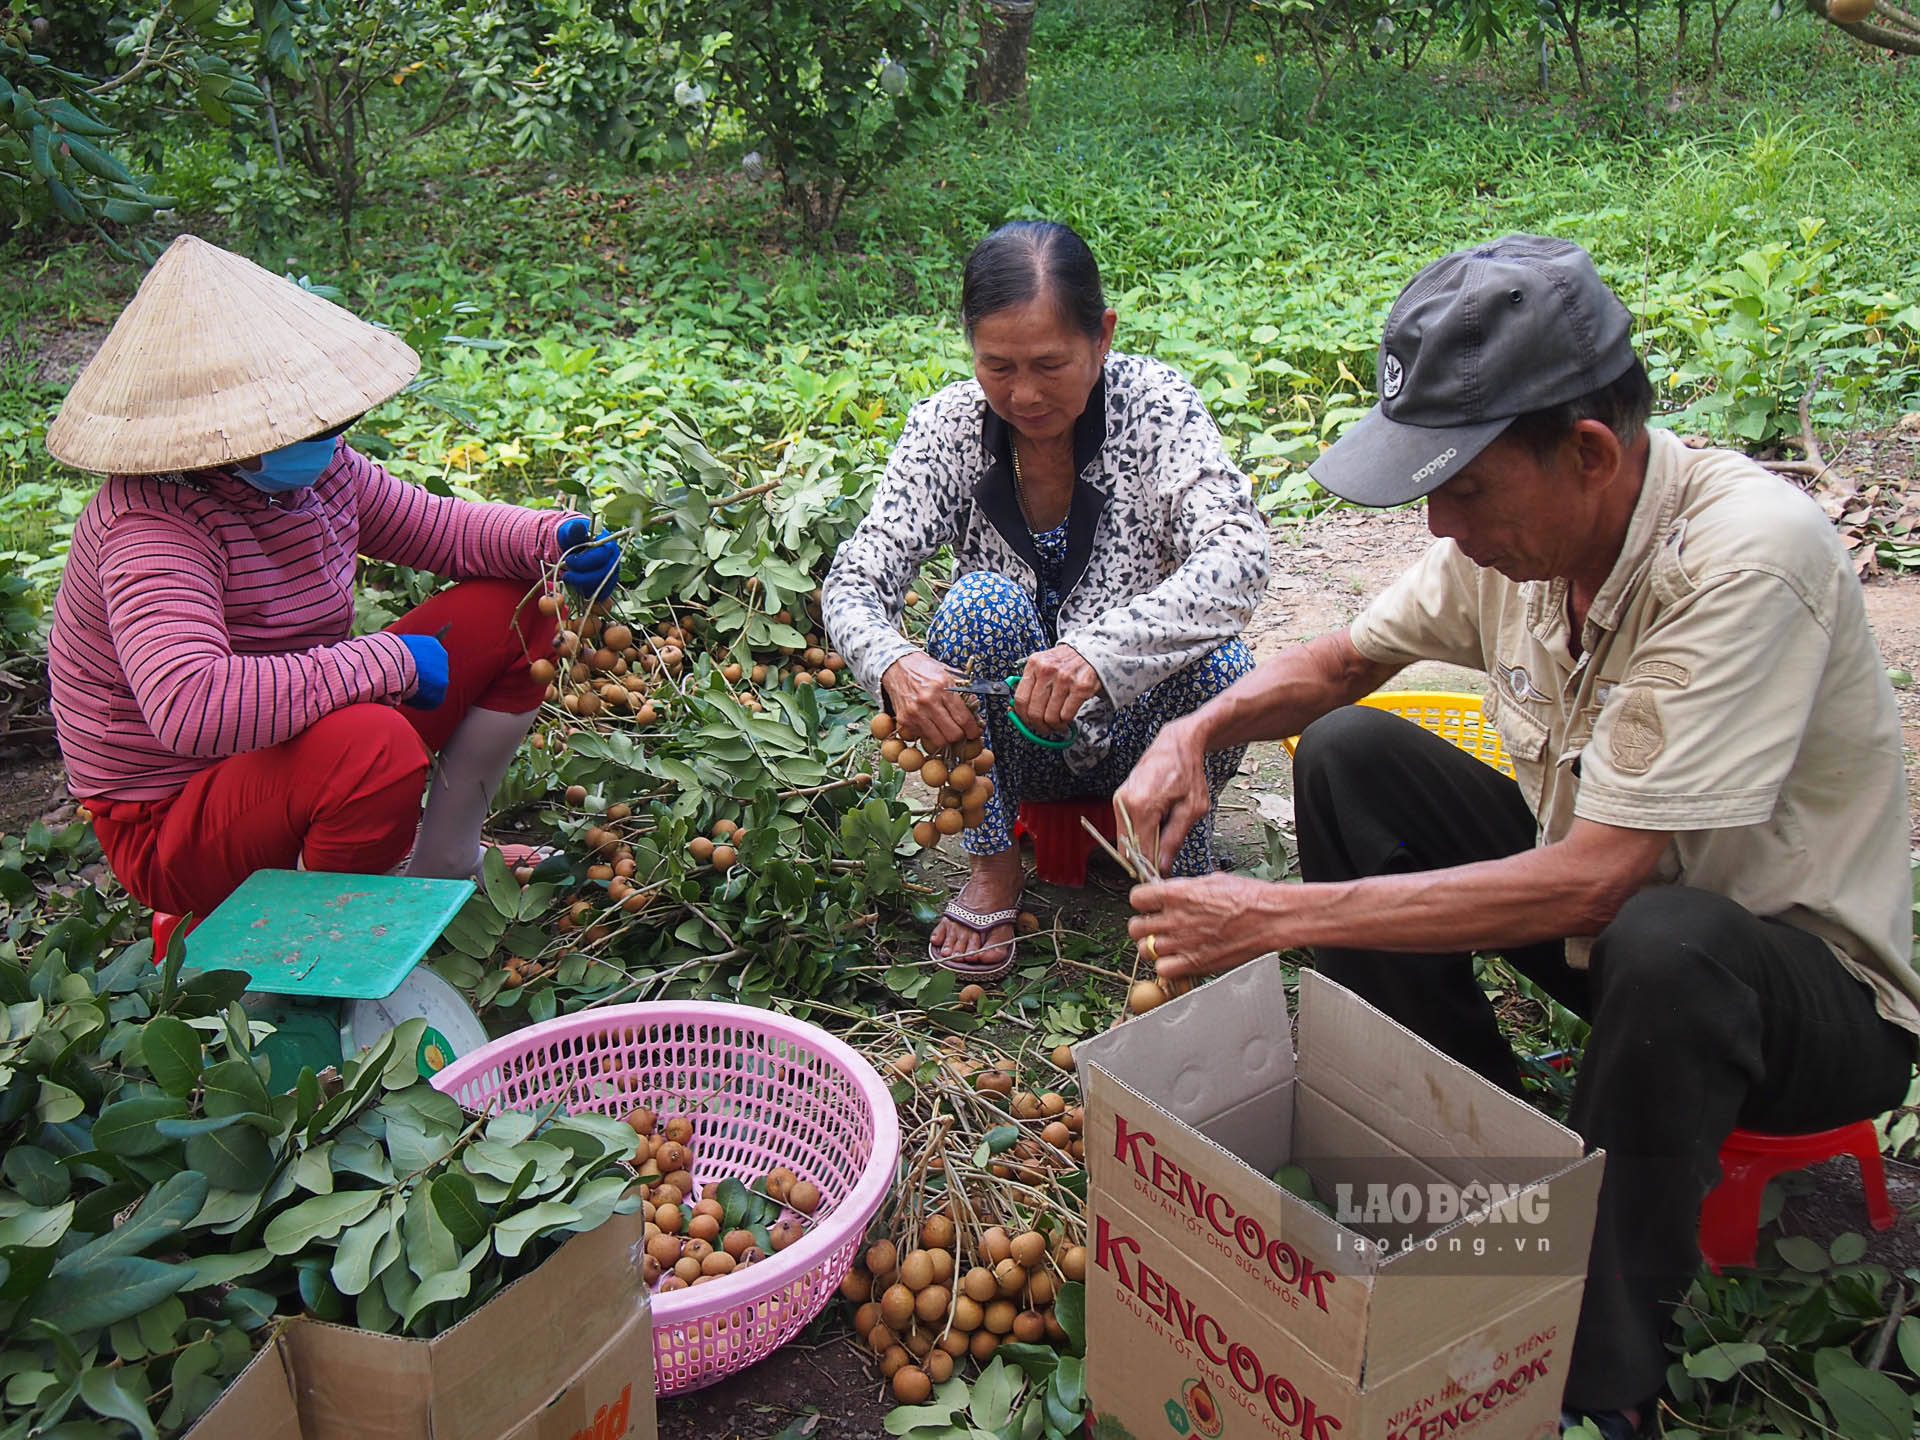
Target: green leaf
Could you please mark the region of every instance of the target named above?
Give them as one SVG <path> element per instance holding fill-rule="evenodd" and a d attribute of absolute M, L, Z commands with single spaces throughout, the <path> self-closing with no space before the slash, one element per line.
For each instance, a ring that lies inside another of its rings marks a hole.
<path fill-rule="evenodd" d="M 29 1205 L 48 1207 L 60 1204 L 71 1191 L 71 1175 L 49 1152 L 36 1146 L 25 1144 L 16 1144 L 6 1152 L 3 1169 L 6 1179 Z"/>
<path fill-rule="evenodd" d="M 262 1246 L 254 1249 L 226 1254 L 209 1254 L 194 1256 L 184 1262 L 194 1269 L 197 1278 L 187 1289 L 196 1290 L 218 1285 L 226 1285 L 260 1272 L 272 1264 L 275 1257 Z"/>
<path fill-rule="evenodd" d="M 58 1284 L 50 1285 L 35 1318 L 66 1333 L 103 1328 L 130 1318 L 193 1283 L 196 1272 L 189 1266 L 168 1264 L 141 1257 L 119 1256 L 108 1258 L 68 1274 Z"/>
<path fill-rule="evenodd" d="M 1021 1133 L 1017 1124 L 1005 1124 L 989 1130 L 974 1153 L 973 1162 L 976 1166 L 983 1167 L 995 1156 L 1011 1149 L 1018 1142 Z"/>
<path fill-rule="evenodd" d="M 436 1273 L 425 1278 L 414 1290 L 402 1314 L 402 1323 L 410 1327 L 419 1314 L 432 1304 L 464 1298 L 471 1290 L 472 1272 L 462 1267 Z"/>
<path fill-rule="evenodd" d="M 398 1227 L 402 1214 L 390 1201 L 342 1233 L 337 1246 L 331 1272 L 334 1285 L 345 1295 L 360 1295 L 366 1290 L 373 1272 L 376 1250 Z"/>
<path fill-rule="evenodd" d="M 254 1192 L 263 1189 L 274 1167 L 274 1153 L 266 1137 L 251 1126 L 239 1125 L 219 1132 L 195 1136 L 185 1141 L 185 1156 L 188 1166 L 204 1174 L 211 1185 L 224 1190 Z"/>
<path fill-rule="evenodd" d="M 1846 1349 L 1822 1348 L 1814 1355 L 1814 1370 L 1819 1393 L 1832 1412 L 1837 1432 L 1851 1440 L 1908 1440 L 1912 1430 L 1914 1415 L 1912 1403 L 1893 1379 L 1883 1373 L 1866 1369 Z"/>
<path fill-rule="evenodd" d="M 71 1227 L 75 1204 L 70 1201 L 54 1207 L 35 1207 L 0 1220 L 0 1249 L 15 1247 L 38 1249 L 56 1245 Z"/>
<path fill-rule="evenodd" d="M 207 1067 L 200 1077 L 204 1092 L 203 1109 L 208 1116 L 222 1116 L 249 1113 L 271 1114 L 271 1102 L 264 1085 L 251 1062 L 243 1059 L 232 1059 Z"/>
<path fill-rule="evenodd" d="M 494 1246 L 500 1255 L 507 1258 L 518 1256 L 527 1243 L 543 1230 L 570 1225 L 582 1219 L 582 1213 L 572 1205 L 556 1201 L 542 1201 L 502 1219 L 494 1227 Z"/>
<path fill-rule="evenodd" d="M 94 1145 L 105 1153 L 121 1156 L 137 1156 L 155 1153 L 167 1147 L 170 1142 L 154 1128 L 158 1120 L 184 1117 L 187 1111 L 186 1100 L 169 1096 L 142 1096 L 111 1103 L 102 1110 L 93 1127 L 92 1136 Z"/>
<path fill-rule="evenodd" d="M 1826 1269 L 1829 1262 L 1828 1252 L 1819 1243 L 1804 1236 L 1785 1236 L 1774 1241 L 1779 1258 L 1795 1269 L 1816 1274 Z"/>
<path fill-rule="evenodd" d="M 408 1199 L 404 1219 L 407 1264 L 413 1275 L 424 1281 L 433 1275 L 452 1268 L 458 1261 L 459 1249 L 450 1230 L 435 1208 L 427 1186 L 416 1187 Z M 395 1305 L 404 1315 L 404 1307 Z"/>
<path fill-rule="evenodd" d="M 1908 1315 L 1902 1318 L 1897 1334 L 1899 1350 L 1909 1373 L 1920 1377 L 1920 1316 Z"/>
<path fill-rule="evenodd" d="M 1699 1352 L 1683 1356 L 1683 1365 L 1687 1374 L 1695 1378 L 1713 1381 L 1726 1381 L 1744 1366 L 1765 1360 L 1768 1352 L 1765 1346 L 1757 1343 L 1721 1343 Z"/>
<path fill-rule="evenodd" d="M 84 1373 L 81 1379 L 81 1398 L 95 1413 L 124 1421 L 133 1427 L 143 1440 L 158 1440 L 158 1435 L 149 1415 L 146 1402 L 147 1387 L 142 1370 L 95 1366 Z"/>
<path fill-rule="evenodd" d="M 275 1255 L 286 1256 L 301 1254 L 317 1241 L 335 1239 L 343 1229 L 367 1218 L 380 1204 L 384 1192 L 370 1189 L 316 1195 L 279 1214 L 266 1227 L 261 1239 Z"/>
<path fill-rule="evenodd" d="M 1083 1282 L 1069 1282 L 1058 1289 L 1055 1301 L 1055 1317 L 1067 1335 L 1070 1352 L 1075 1355 L 1085 1355 L 1085 1318 L 1086 1290 Z"/>
<path fill-rule="evenodd" d="M 972 1384 L 970 1413 L 975 1426 L 990 1431 L 1001 1431 L 1009 1422 L 1024 1386 L 1023 1378 L 996 1356 L 987 1365 Z"/>
<path fill-rule="evenodd" d="M 184 1021 L 173 1015 L 158 1015 L 146 1022 L 141 1031 L 141 1054 L 152 1077 L 168 1095 L 185 1098 L 191 1094 L 201 1075 L 201 1044 L 198 1034 Z"/>
<path fill-rule="evenodd" d="M 64 1256 L 54 1269 L 58 1276 L 114 1256 L 140 1254 L 178 1235 L 204 1208 L 209 1188 L 205 1175 L 189 1169 L 174 1174 L 150 1191 L 127 1220 L 83 1247 Z"/>
<path fill-rule="evenodd" d="M 518 916 L 522 890 L 497 847 L 489 845 L 485 850 L 482 866 L 482 874 L 486 897 L 496 912 L 504 916 Z"/>
<path fill-rule="evenodd" d="M 484 1239 L 492 1225 L 492 1217 L 478 1200 L 472 1180 L 457 1172 L 448 1172 L 435 1177 L 428 1187 L 431 1201 L 435 1210 L 458 1246 L 464 1251 Z"/>
<path fill-rule="evenodd" d="M 1835 1265 L 1850 1265 L 1860 1260 L 1866 1253 L 1868 1247 L 1866 1239 L 1856 1232 L 1846 1232 L 1834 1238 L 1829 1247 L 1829 1254 Z"/>
<path fill-rule="evenodd" d="M 276 1298 L 267 1292 L 247 1287 L 239 1287 L 223 1293 L 220 1304 L 221 1313 L 245 1330 L 258 1330 L 270 1322 L 276 1311 Z"/>

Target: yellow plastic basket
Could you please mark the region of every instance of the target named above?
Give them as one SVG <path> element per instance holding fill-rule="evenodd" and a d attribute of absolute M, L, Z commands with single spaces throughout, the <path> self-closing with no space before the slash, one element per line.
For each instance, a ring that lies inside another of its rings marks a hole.
<path fill-rule="evenodd" d="M 1484 722 L 1482 697 L 1471 693 L 1418 691 L 1412 692 L 1377 692 L 1360 700 L 1359 704 L 1392 712 L 1425 728 L 1510 777 L 1515 773 L 1496 729 Z M 1298 737 L 1289 737 L 1283 742 L 1290 755 L 1294 751 Z"/>

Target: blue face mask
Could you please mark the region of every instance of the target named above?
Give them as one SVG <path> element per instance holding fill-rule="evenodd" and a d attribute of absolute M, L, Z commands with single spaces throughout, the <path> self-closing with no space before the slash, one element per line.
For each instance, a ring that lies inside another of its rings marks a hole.
<path fill-rule="evenodd" d="M 314 484 L 330 463 L 335 450 L 337 435 L 328 435 L 291 444 L 262 455 L 257 467 L 235 466 L 232 472 L 255 489 L 271 494 L 282 494 L 309 487 Z"/>

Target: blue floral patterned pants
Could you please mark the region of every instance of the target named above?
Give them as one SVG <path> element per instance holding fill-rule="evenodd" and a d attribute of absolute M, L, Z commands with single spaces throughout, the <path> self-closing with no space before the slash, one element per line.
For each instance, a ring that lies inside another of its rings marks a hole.
<path fill-rule="evenodd" d="M 1154 687 L 1115 716 L 1108 755 L 1089 772 L 1071 772 L 1058 753 L 1032 744 L 1011 724 L 1007 705 L 989 699 L 982 708 L 988 743 L 995 756 L 994 790 L 981 825 L 962 834 L 965 849 L 975 855 L 997 854 L 1013 845 L 1012 821 L 1021 800 L 1104 798 L 1113 795 L 1166 722 L 1192 712 L 1255 668 L 1252 656 L 1241 640 L 1230 640 Z M 928 652 L 941 662 L 979 678 L 1015 675 L 1028 656 L 1052 646 L 1032 600 L 1016 581 L 991 571 L 973 571 L 959 578 L 949 590 L 929 625 Z M 1172 872 L 1186 877 L 1213 871 L 1212 843 L 1218 795 L 1241 764 L 1245 746 L 1209 754 L 1204 765 L 1212 806 L 1187 835 Z"/>

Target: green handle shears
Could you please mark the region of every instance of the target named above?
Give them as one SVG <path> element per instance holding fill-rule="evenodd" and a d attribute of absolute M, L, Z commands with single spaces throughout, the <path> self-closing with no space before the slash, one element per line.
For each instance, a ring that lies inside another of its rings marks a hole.
<path fill-rule="evenodd" d="M 958 683 L 950 687 L 953 691 L 989 698 L 1000 698 L 1008 701 L 1008 714 L 1017 730 L 1032 743 L 1049 750 L 1065 750 L 1077 739 L 1077 727 L 1070 723 L 1065 736 L 1050 738 L 1036 733 L 1025 724 L 1011 703 L 1011 698 L 1019 683 L 1021 676 L 1017 673 L 998 680 L 981 680 Z"/>

